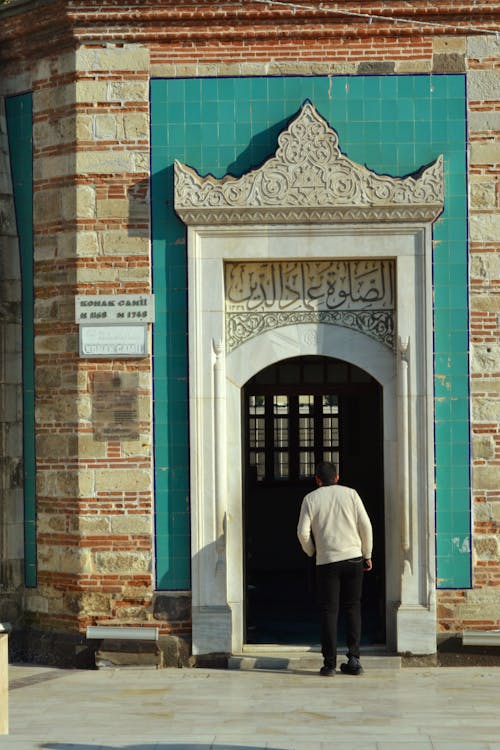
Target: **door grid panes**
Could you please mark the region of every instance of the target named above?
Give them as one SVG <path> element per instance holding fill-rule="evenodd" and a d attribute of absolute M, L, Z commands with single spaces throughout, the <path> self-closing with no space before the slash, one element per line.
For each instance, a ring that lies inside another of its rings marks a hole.
<path fill-rule="evenodd" d="M 313 476 L 316 464 L 321 460 L 339 463 L 339 408 L 338 397 L 334 394 L 303 393 L 279 394 L 272 394 L 249 395 L 247 401 L 248 446 L 248 469 L 256 482 L 280 482 L 294 480 L 308 480 Z"/>

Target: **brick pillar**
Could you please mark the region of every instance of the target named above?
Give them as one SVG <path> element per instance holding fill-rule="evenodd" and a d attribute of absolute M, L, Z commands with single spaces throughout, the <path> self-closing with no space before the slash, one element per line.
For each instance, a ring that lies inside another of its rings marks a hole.
<path fill-rule="evenodd" d="M 42 61 L 37 67 L 34 86 L 35 276 L 36 298 L 35 311 L 38 547 L 38 591 L 27 599 L 34 623 L 57 630 L 82 631 L 88 623 L 147 620 L 152 593 L 152 545 L 151 359 L 131 360 L 79 359 L 77 327 L 74 322 L 74 294 L 150 293 L 150 256 L 147 193 L 149 166 L 148 52 L 135 45 L 120 47 L 111 45 L 76 51 Z M 105 374 L 134 374 L 138 417 L 136 437 L 126 440 L 106 440 L 97 435 L 93 425 L 94 377 Z"/>

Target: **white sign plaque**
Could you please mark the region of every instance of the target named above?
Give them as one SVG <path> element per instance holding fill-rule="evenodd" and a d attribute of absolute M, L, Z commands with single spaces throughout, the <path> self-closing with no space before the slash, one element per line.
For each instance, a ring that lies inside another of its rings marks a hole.
<path fill-rule="evenodd" d="M 118 323 L 154 323 L 154 294 L 116 294 L 114 295 L 76 295 L 75 300 L 75 323 L 95 324 Z"/>
<path fill-rule="evenodd" d="M 144 357 L 148 355 L 147 334 L 147 324 L 117 325 L 118 324 L 107 325 L 103 324 L 95 325 L 80 324 L 80 356 L 91 358 L 117 358 Z"/>

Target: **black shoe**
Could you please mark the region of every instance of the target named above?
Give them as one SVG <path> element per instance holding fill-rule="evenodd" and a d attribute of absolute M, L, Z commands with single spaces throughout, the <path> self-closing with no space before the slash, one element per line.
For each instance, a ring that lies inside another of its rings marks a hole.
<path fill-rule="evenodd" d="M 321 667 L 319 674 L 322 676 L 330 677 L 335 675 L 335 669 L 331 667 L 325 665 Z"/>
<path fill-rule="evenodd" d="M 340 669 L 342 673 L 352 675 L 361 675 L 364 671 L 362 667 L 358 658 L 353 656 L 349 656 L 347 663 L 341 664 Z"/>

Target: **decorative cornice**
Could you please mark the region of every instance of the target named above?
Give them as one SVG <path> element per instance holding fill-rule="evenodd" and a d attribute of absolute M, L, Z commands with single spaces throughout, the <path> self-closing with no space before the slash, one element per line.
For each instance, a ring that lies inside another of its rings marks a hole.
<path fill-rule="evenodd" d="M 444 199 L 443 156 L 417 174 L 402 178 L 380 175 L 348 159 L 339 149 L 337 133 L 308 101 L 279 137 L 276 155 L 259 167 L 238 178 L 228 175 L 220 179 L 210 175 L 203 177 L 190 167 L 175 161 L 175 210 L 186 224 L 249 224 L 332 223 L 432 221 L 442 212 Z"/>

